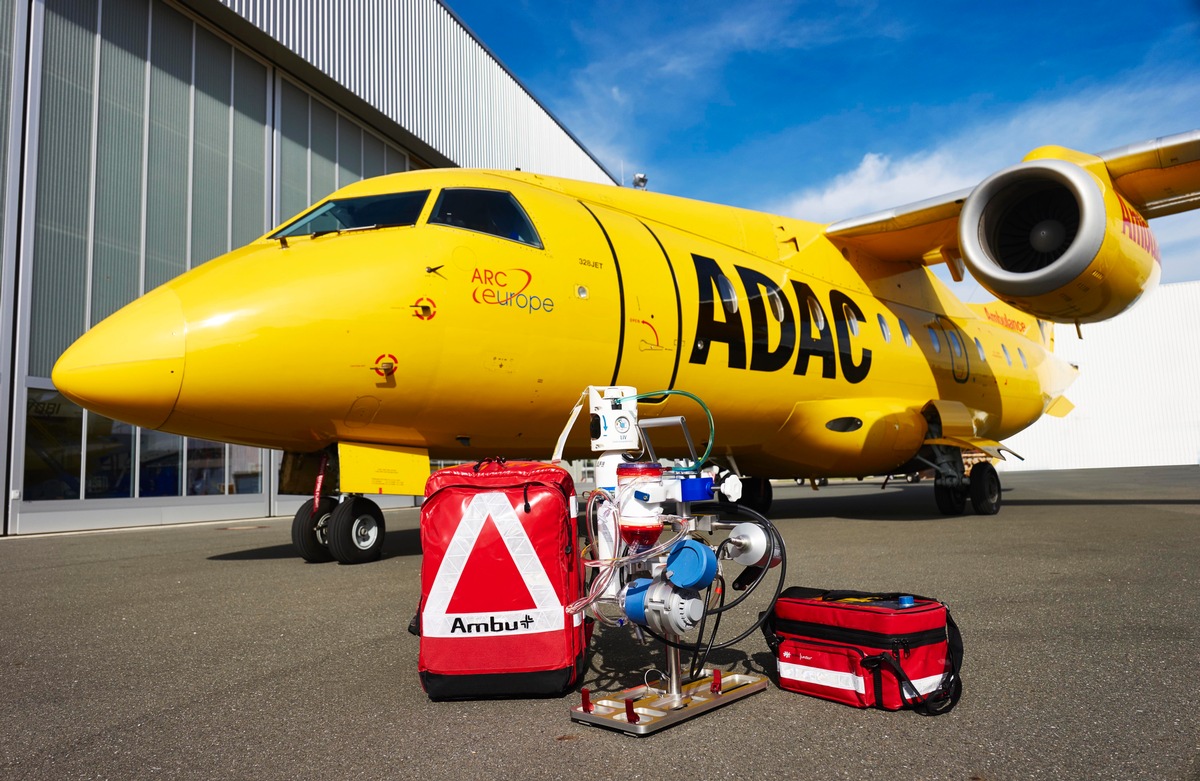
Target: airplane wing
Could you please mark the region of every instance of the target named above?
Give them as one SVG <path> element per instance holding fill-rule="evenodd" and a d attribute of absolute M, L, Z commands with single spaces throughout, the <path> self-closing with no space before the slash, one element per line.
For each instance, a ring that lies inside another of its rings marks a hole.
<path fill-rule="evenodd" d="M 1105 163 L 1117 189 L 1146 218 L 1165 216 L 1200 207 L 1200 129 L 1190 132 L 1160 138 L 1117 148 L 1098 155 Z"/>
<path fill-rule="evenodd" d="M 933 263 L 943 262 L 956 255 L 958 244 L 958 216 L 973 187 L 941 196 L 830 224 L 825 231 L 826 236 L 857 246 L 880 260 Z M 1160 217 L 1200 207 L 1200 129 L 1116 148 L 1096 156 L 1104 162 L 1117 189 L 1146 218 Z M 955 271 L 955 263 L 950 261 L 951 270 Z"/>

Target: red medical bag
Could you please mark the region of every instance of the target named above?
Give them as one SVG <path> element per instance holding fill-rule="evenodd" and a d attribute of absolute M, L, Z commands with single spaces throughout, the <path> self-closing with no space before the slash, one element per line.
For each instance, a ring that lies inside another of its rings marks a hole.
<path fill-rule="evenodd" d="M 762 629 L 778 663 L 780 688 L 859 707 L 876 707 L 888 710 L 911 708 L 924 715 L 935 715 L 951 710 L 961 695 L 962 638 L 945 604 L 926 597 L 846 591 L 827 591 L 792 586 L 781 594 Z"/>
<path fill-rule="evenodd" d="M 417 625 L 420 637 L 418 670 L 424 690 L 434 700 L 558 695 L 572 689 L 583 671 L 588 629 L 580 614 L 570 614 L 564 609 L 582 594 L 582 576 L 573 481 L 567 470 L 548 464 L 491 459 L 438 470 L 427 481 L 421 516 L 421 594 Z"/>

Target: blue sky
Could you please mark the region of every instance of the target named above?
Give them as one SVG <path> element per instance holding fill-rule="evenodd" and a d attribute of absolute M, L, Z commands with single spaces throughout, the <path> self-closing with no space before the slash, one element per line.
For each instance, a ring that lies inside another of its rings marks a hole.
<path fill-rule="evenodd" d="M 644 171 L 656 191 L 828 222 L 969 187 L 992 172 L 1017 162 L 1031 149 L 1052 142 L 1094 153 L 1154 137 L 1200 128 L 1200 0 L 1013 2 L 859 2 L 855 0 L 656 3 L 621 0 L 575 3 L 558 0 L 447 0 L 450 6 L 518 78 L 618 177 Z M 1163 250 L 1163 282 L 1200 280 L 1200 215 L 1199 211 L 1152 222 Z"/>

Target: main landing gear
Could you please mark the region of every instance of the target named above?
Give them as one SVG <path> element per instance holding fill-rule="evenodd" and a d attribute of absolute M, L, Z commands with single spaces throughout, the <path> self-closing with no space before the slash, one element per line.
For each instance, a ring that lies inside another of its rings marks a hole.
<path fill-rule="evenodd" d="M 969 497 L 974 513 L 981 515 L 996 515 L 1001 507 L 1001 486 L 997 471 L 989 461 L 980 461 L 974 464 L 969 475 L 965 473 L 961 451 L 947 446 L 934 446 L 935 464 L 934 495 L 939 511 L 945 515 L 962 515 Z"/>
<path fill-rule="evenodd" d="M 364 563 L 380 559 L 385 533 L 385 521 L 381 510 L 373 501 L 357 495 L 346 495 L 339 501 L 332 497 L 322 497 L 319 504 L 310 499 L 301 506 L 294 517 L 292 527 L 293 545 L 302 558 L 311 563 L 325 562 L 335 560 L 345 564 Z"/>

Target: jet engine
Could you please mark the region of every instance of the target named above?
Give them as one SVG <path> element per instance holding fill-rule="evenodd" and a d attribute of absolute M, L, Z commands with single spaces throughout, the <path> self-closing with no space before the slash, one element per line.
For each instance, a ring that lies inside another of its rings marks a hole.
<path fill-rule="evenodd" d="M 1091 323 L 1111 318 L 1131 306 L 1142 294 L 1156 285 L 1160 274 L 1158 246 L 1143 217 L 1116 192 L 1101 160 L 1080 155 L 1080 164 L 1062 159 L 1032 159 L 999 172 L 982 181 L 964 202 L 959 223 L 960 248 L 972 275 L 993 295 L 1026 312 L 1047 320 L 1065 323 Z"/>

